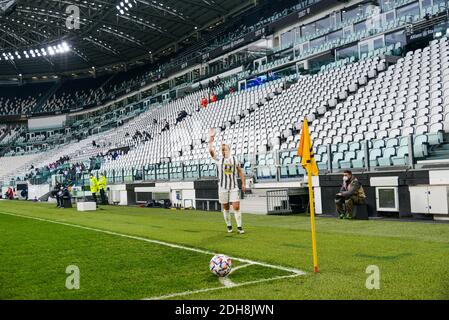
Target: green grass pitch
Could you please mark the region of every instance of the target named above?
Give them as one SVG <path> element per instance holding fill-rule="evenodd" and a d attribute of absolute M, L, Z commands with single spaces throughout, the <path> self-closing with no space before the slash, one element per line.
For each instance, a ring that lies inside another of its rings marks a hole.
<path fill-rule="evenodd" d="M 317 217 L 317 238 L 320 273 L 313 274 L 311 250 L 310 219 L 306 216 L 271 216 L 243 215 L 246 234 L 226 233 L 221 213 L 123 207 L 103 207 L 97 212 L 78 212 L 74 209 L 57 209 L 52 205 L 40 203 L 0 201 L 0 299 L 139 299 L 156 298 L 179 299 L 449 299 L 449 224 L 391 221 L 348 221 Z M 222 253 L 234 257 L 234 270 L 229 277 L 230 283 L 225 284 L 209 272 L 208 263 L 213 253 Z M 75 264 L 80 270 L 80 290 L 67 290 L 66 285 L 66 267 Z M 371 265 L 379 266 L 380 274 L 380 289 L 368 290 L 365 285 L 367 278 L 366 268 Z"/>

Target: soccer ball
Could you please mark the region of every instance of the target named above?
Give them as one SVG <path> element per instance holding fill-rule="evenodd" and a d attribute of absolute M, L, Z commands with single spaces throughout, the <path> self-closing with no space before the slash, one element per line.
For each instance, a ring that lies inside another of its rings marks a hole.
<path fill-rule="evenodd" d="M 210 261 L 209 267 L 211 272 L 217 276 L 221 277 L 225 277 L 226 276 L 231 272 L 232 268 L 232 260 L 228 257 L 226 255 L 220 254 L 216 254 Z"/>

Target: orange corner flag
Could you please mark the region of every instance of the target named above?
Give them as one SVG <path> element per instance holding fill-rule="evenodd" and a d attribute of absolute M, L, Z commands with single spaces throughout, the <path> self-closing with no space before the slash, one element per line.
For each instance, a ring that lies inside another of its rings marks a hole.
<path fill-rule="evenodd" d="M 308 126 L 308 122 L 305 118 L 303 125 L 301 136 L 300 143 L 298 150 L 298 154 L 301 158 L 301 163 L 303 167 L 307 172 L 313 174 L 311 175 L 317 176 L 319 171 L 315 160 L 313 152 L 313 148 L 311 139 Z"/>

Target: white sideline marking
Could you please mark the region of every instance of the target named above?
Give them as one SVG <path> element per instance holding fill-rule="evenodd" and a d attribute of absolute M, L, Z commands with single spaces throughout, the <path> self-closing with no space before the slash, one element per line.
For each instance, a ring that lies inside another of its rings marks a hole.
<path fill-rule="evenodd" d="M 67 226 L 73 227 L 81 229 L 103 233 L 131 239 L 143 241 L 169 247 L 205 254 L 212 256 L 218 253 L 205 250 L 170 243 L 162 241 L 124 234 L 119 233 L 111 231 L 93 228 L 75 224 L 68 223 L 42 218 L 35 217 L 4 212 L 0 212 L 0 214 L 24 218 Z M 269 264 L 264 262 L 257 261 L 241 258 L 234 257 L 230 257 L 231 259 L 242 262 L 245 262 L 249 264 L 257 265 L 265 267 L 284 271 L 293 273 L 296 275 L 305 275 L 305 272 L 298 269 L 290 268 L 278 265 Z"/>
<path fill-rule="evenodd" d="M 227 286 L 210 288 L 202 289 L 191 291 L 182 292 L 154 297 L 142 299 L 143 300 L 160 300 L 173 298 L 175 297 L 188 295 L 207 292 L 227 289 L 244 286 L 255 284 L 272 281 L 289 278 L 292 278 L 300 276 L 302 274 L 296 274 L 296 273 L 292 275 L 280 276 L 275 277 L 251 281 L 235 284 L 232 286 Z"/>

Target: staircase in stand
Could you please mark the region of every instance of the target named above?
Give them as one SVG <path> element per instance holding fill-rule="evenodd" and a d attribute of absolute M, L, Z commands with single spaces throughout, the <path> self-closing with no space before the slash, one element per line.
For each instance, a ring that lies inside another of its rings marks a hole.
<path fill-rule="evenodd" d="M 48 100 L 54 95 L 61 86 L 63 84 L 59 81 L 57 81 L 45 94 L 36 101 L 36 105 L 34 107 L 31 111 L 31 114 L 37 113 L 35 112 L 41 109 L 41 108 L 45 103 Z"/>

